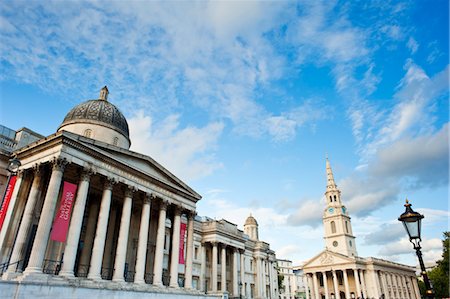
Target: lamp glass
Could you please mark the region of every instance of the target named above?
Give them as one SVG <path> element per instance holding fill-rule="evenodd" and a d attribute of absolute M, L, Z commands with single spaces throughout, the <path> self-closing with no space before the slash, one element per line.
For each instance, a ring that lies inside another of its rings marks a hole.
<path fill-rule="evenodd" d="M 8 166 L 8 170 L 12 173 L 16 173 L 21 165 L 20 161 L 18 159 L 14 158 L 15 159 L 11 159 Z"/>

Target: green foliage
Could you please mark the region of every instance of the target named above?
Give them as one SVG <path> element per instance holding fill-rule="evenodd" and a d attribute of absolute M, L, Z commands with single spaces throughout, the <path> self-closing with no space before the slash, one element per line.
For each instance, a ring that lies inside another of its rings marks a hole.
<path fill-rule="evenodd" d="M 278 274 L 278 288 L 280 291 L 281 293 L 281 290 L 284 290 L 284 286 L 283 283 L 284 279 L 284 275 L 283 275 L 279 273 Z"/>
<path fill-rule="evenodd" d="M 437 261 L 437 266 L 430 271 L 428 271 L 428 276 L 432 283 L 435 294 L 435 298 L 447 298 L 450 296 L 449 293 L 449 242 L 450 232 L 444 232 L 443 234 L 444 238 L 443 243 L 443 249 L 442 260 Z M 422 290 L 421 288 L 421 292 L 423 295 Z"/>

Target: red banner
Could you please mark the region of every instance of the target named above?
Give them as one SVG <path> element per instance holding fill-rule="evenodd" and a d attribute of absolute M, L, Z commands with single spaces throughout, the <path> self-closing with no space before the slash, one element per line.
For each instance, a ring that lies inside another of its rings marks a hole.
<path fill-rule="evenodd" d="M 181 223 L 180 226 L 180 237 L 179 256 L 179 264 L 185 264 L 184 250 L 185 244 L 185 237 L 186 227 L 186 223 Z"/>
<path fill-rule="evenodd" d="M 70 217 L 77 185 L 68 182 L 64 182 L 63 191 L 60 203 L 60 207 L 56 215 L 53 225 L 51 235 L 51 239 L 55 241 L 61 242 L 65 242 L 66 240 L 68 229 L 69 227 Z"/>
<path fill-rule="evenodd" d="M 11 176 L 8 183 L 0 211 L 0 231 L 1 231 L 5 218 L 12 195 L 16 182 L 17 176 Z"/>

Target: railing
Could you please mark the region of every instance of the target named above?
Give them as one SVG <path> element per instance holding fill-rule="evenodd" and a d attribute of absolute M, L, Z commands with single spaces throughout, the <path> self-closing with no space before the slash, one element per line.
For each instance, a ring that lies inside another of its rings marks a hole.
<path fill-rule="evenodd" d="M 23 264 L 23 260 L 19 260 L 19 261 L 12 263 L 7 262 L 0 264 L 0 276 L 8 270 L 10 266 L 14 266 L 15 267 L 14 272 L 19 272 L 17 271 L 22 270 Z"/>
<path fill-rule="evenodd" d="M 17 145 L 17 141 L 16 141 L 5 136 L 1 136 L 0 134 L 0 148 L 1 148 L 9 152 L 12 152 L 15 148 Z"/>
<path fill-rule="evenodd" d="M 112 280 L 113 272 L 114 269 L 109 267 L 102 267 L 101 272 L 101 278 L 105 280 Z"/>
<path fill-rule="evenodd" d="M 145 273 L 144 275 L 144 279 L 147 284 L 153 284 L 153 275 L 154 277 L 153 273 Z"/>
<path fill-rule="evenodd" d="M 125 271 L 124 274 L 124 280 L 127 282 L 134 282 L 135 272 L 133 271 Z"/>
<path fill-rule="evenodd" d="M 46 259 L 44 260 L 43 273 L 48 274 L 58 275 L 62 265 L 62 261 L 58 260 L 54 260 Z"/>
<path fill-rule="evenodd" d="M 90 266 L 86 264 L 80 264 L 78 267 L 77 272 L 76 270 L 75 276 L 80 277 L 86 278 L 87 277 L 89 272 Z"/>

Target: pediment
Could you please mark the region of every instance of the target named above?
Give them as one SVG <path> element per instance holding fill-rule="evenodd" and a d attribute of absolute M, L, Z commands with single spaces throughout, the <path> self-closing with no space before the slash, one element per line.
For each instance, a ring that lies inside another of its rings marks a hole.
<path fill-rule="evenodd" d="M 308 268 L 312 268 L 336 265 L 352 263 L 355 263 L 355 260 L 346 256 L 327 250 L 325 250 L 320 253 L 305 263 L 303 267 L 304 269 Z"/>

